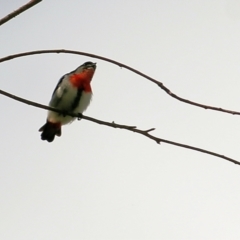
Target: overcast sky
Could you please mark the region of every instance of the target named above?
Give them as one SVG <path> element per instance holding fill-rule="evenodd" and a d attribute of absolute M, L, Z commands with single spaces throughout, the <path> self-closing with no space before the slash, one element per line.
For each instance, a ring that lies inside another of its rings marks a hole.
<path fill-rule="evenodd" d="M 41 140 L 38 130 L 46 121 L 46 111 L 21 103 L 0 95 L 1 116 L 0 133 L 1 146 L 0 169 L 0 239 L 7 240 L 66 240 L 72 239 L 101 240 L 213 239 L 240 239 L 240 166 L 216 157 L 163 143 L 159 145 L 149 139 L 135 133 L 103 126 L 84 120 L 64 126 L 61 137 L 50 143 Z M 22 52 L 43 49 L 67 49 L 83 51 L 104 56 L 129 65 L 162 82 L 175 93 L 182 97 L 204 104 L 240 111 L 240 3 L 236 0 L 147 0 L 103 0 L 75 1 L 45 0 L 0 27 L 0 57 Z M 95 96 L 85 114 L 98 119 L 128 125 L 137 125 L 140 129 L 157 128 L 152 134 L 162 138 L 206 149 L 240 160 L 240 116 L 206 110 L 189 105 L 172 98 L 153 83 L 123 68 L 100 60 L 82 56 L 66 54 L 45 54 L 20 58 L 0 64 L 0 89 L 46 105 L 60 77 L 87 61 L 97 62 L 97 69 L 91 85 Z M 27 2 L 22 0 L 8 1 L 0 0 L 0 19 Z"/>

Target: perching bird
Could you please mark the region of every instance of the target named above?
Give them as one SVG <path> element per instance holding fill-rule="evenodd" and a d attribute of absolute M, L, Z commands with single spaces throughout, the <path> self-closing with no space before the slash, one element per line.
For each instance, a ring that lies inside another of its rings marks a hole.
<path fill-rule="evenodd" d="M 64 75 L 59 81 L 53 93 L 50 101 L 49 106 L 64 111 L 62 112 L 78 113 L 82 114 L 87 108 L 90 103 L 92 96 L 92 90 L 90 84 L 93 76 L 96 69 L 96 63 L 86 62 L 75 70 L 69 73 Z M 61 126 L 69 123 L 75 120 L 75 118 L 70 116 L 51 111 L 48 110 L 47 123 L 38 130 L 43 133 L 41 133 L 41 139 L 50 142 L 54 141 L 55 135 L 61 136 Z"/>

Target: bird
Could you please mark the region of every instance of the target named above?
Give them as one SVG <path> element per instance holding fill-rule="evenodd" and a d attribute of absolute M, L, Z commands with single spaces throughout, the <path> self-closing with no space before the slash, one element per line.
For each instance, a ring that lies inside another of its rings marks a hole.
<path fill-rule="evenodd" d="M 62 133 L 61 129 L 63 125 L 73 122 L 76 118 L 65 114 L 63 112 L 70 113 L 75 113 L 80 115 L 85 111 L 89 105 L 92 98 L 92 89 L 90 84 L 96 69 L 96 63 L 88 61 L 83 64 L 77 68 L 73 71 L 62 76 L 53 92 L 49 105 L 50 107 L 55 108 L 62 111 L 63 113 L 58 113 L 53 111 L 48 111 L 46 123 L 38 130 L 41 132 L 41 139 L 50 142 L 54 141 L 55 135 L 60 137 Z"/>

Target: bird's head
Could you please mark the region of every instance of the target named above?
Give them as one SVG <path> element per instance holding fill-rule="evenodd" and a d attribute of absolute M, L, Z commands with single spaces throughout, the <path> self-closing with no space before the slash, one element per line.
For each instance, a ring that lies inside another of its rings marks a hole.
<path fill-rule="evenodd" d="M 78 87 L 82 86 L 84 82 L 84 84 L 89 84 L 91 81 L 93 76 L 96 69 L 96 63 L 89 62 L 85 62 L 85 63 L 78 67 L 77 69 L 70 73 L 70 80 L 72 83 L 74 85 Z"/>
<path fill-rule="evenodd" d="M 96 69 L 96 63 L 94 63 L 89 61 L 87 62 L 86 62 L 77 68 L 75 71 L 76 74 L 84 72 L 90 72 L 94 73 Z"/>

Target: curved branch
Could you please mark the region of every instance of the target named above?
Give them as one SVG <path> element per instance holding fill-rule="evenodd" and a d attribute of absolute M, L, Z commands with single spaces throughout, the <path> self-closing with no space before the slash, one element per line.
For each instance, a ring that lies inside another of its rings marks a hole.
<path fill-rule="evenodd" d="M 170 91 L 162 82 L 158 81 L 151 77 L 129 66 L 111 59 L 97 55 L 89 53 L 77 51 L 61 49 L 56 49 L 52 50 L 40 50 L 27 52 L 11 55 L 1 58 L 0 59 L 0 63 L 3 62 L 16 58 L 25 56 L 41 54 L 50 53 L 64 53 L 82 55 L 86 56 L 103 60 L 127 69 L 143 77 L 156 84 L 157 85 L 169 95 L 174 98 L 182 102 L 202 108 L 207 109 L 218 111 L 230 114 L 236 115 L 240 115 L 240 112 L 221 108 L 202 104 L 188 100 L 177 95 Z"/>
<path fill-rule="evenodd" d="M 65 115 L 67 115 L 78 118 L 79 119 L 81 118 L 90 121 L 95 122 L 95 123 L 107 126 L 114 128 L 124 129 L 130 131 L 135 132 L 153 140 L 154 141 L 159 144 L 162 142 L 180 147 L 185 148 L 204 153 L 218 157 L 226 160 L 238 165 L 240 165 L 240 162 L 238 161 L 223 155 L 210 151 L 196 147 L 176 142 L 171 141 L 164 139 L 156 137 L 149 133 L 150 132 L 155 130 L 156 129 L 152 128 L 145 130 L 138 129 L 136 126 L 130 126 L 119 124 L 117 124 L 114 122 L 111 123 L 86 116 L 78 114 L 64 112 Z M 4 95 L 17 101 L 36 107 L 57 112 L 59 113 L 63 113 L 62 111 L 51 107 L 27 100 L 11 94 L 0 89 L 0 94 Z"/>
<path fill-rule="evenodd" d="M 1 19 L 0 20 L 0 26 L 7 22 L 18 15 L 32 7 L 37 4 L 41 2 L 43 0 L 31 0 L 31 1 L 24 5 L 18 9 L 9 14 Z"/>

